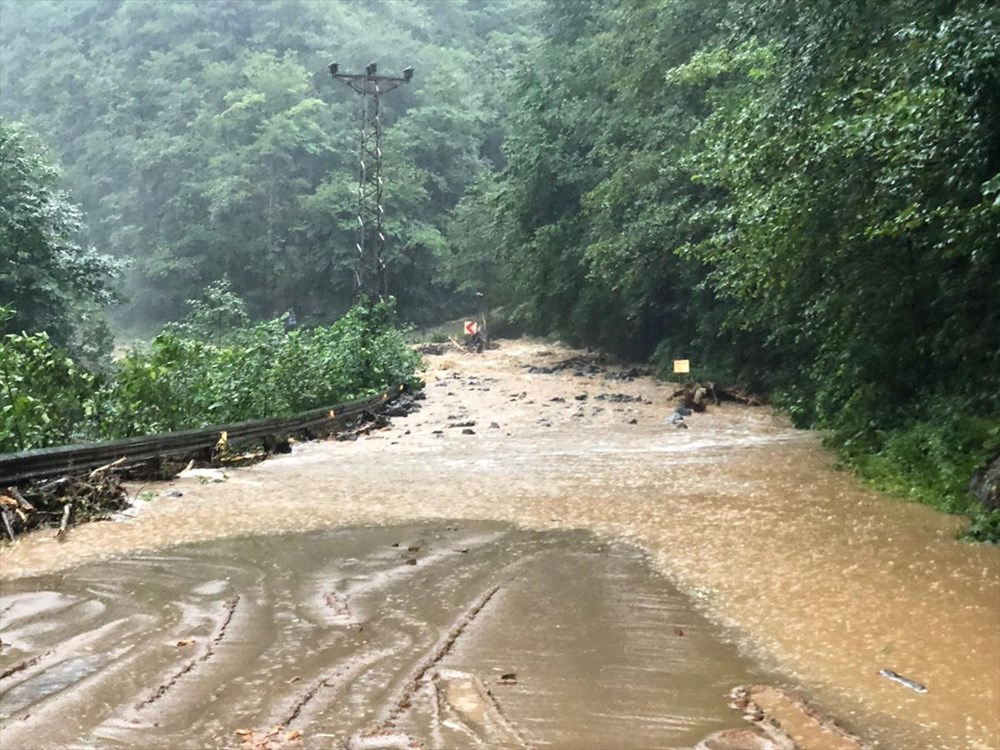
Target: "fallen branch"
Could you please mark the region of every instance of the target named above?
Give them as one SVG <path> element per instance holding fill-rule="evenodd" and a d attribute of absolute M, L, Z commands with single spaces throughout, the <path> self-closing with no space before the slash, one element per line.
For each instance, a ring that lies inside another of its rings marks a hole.
<path fill-rule="evenodd" d="M 110 469 L 124 464 L 126 460 L 125 455 L 117 460 L 95 469 L 90 472 L 89 477 L 92 478 L 96 477 L 97 475 Z"/>
<path fill-rule="evenodd" d="M 20 510 L 30 513 L 35 511 L 35 507 L 23 497 L 16 487 L 12 486 L 6 489 L 7 494 L 16 501 Z"/>
<path fill-rule="evenodd" d="M 47 482 L 38 487 L 38 492 L 43 493 L 49 493 L 53 490 L 61 486 L 67 485 L 70 481 L 70 477 L 62 477 L 48 482 Z"/>
<path fill-rule="evenodd" d="M 56 534 L 56 538 L 64 536 L 67 531 L 67 527 L 73 507 L 73 503 L 66 503 L 63 508 L 63 511 L 59 529 Z"/>
<path fill-rule="evenodd" d="M 15 537 L 11 522 L 10 512 L 4 508 L 0 513 L 2 517 L 3 524 L 6 532 L 12 542 L 15 541 Z"/>

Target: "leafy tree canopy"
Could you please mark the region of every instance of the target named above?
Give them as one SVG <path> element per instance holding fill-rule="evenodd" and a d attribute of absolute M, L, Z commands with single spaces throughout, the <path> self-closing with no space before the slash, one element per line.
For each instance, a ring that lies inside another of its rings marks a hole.
<path fill-rule="evenodd" d="M 101 353 L 107 342 L 101 307 L 114 299 L 109 282 L 120 270 L 120 264 L 92 247 L 80 244 L 84 231 L 80 210 L 60 187 L 60 174 L 37 139 L 21 124 L 0 117 L 0 297 L 14 312 L 3 321 L 5 329 L 33 333 L 46 331 L 55 344 L 92 358 Z"/>
<path fill-rule="evenodd" d="M 142 0 L 0 0 L 0 110 L 30 122 L 56 149 L 73 190 L 86 211 L 96 243 L 117 258 L 129 259 L 127 318 L 152 324 L 183 316 L 184 302 L 226 275 L 254 318 L 271 316 L 293 304 L 306 321 L 331 320 L 351 306 L 353 294 L 359 96 L 329 76 L 326 65 L 335 58 L 344 70 L 360 70 L 374 58 L 388 75 L 413 65 L 417 76 L 382 99 L 388 285 L 404 317 L 425 321 L 455 310 L 453 286 L 440 280 L 440 260 L 453 250 L 444 235 L 450 211 L 483 169 L 499 161 L 506 101 L 500 87 L 533 37 L 533 0 L 447 2 L 407 0 L 233 0 L 149 2 Z"/>

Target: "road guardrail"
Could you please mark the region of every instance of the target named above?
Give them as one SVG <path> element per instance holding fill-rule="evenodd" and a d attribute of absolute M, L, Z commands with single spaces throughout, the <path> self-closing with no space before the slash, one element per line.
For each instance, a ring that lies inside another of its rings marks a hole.
<path fill-rule="evenodd" d="M 129 438 L 117 441 L 41 448 L 14 453 L 0 454 L 0 487 L 27 480 L 59 476 L 92 470 L 124 458 L 128 464 L 158 458 L 185 456 L 216 447 L 225 432 L 229 444 L 269 438 L 280 439 L 312 430 L 329 431 L 366 411 L 374 411 L 401 392 L 405 386 L 396 385 L 372 397 L 309 411 L 293 416 L 211 426 L 197 429 Z"/>

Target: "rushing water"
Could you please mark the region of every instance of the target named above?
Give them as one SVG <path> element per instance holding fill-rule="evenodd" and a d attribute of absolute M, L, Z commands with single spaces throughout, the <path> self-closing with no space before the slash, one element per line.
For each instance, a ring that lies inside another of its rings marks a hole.
<path fill-rule="evenodd" d="M 74 529 L 64 543 L 39 534 L 0 554 L 4 579 L 62 569 L 125 552 L 220 537 L 421 519 L 489 519 L 537 529 L 588 528 L 601 536 L 632 541 L 711 618 L 734 629 L 743 652 L 803 685 L 815 702 L 878 748 L 1000 748 L 1000 549 L 955 541 L 960 521 L 874 493 L 834 468 L 814 435 L 792 429 L 763 410 L 726 405 L 688 419 L 690 430 L 676 430 L 665 424 L 671 389 L 643 380 L 624 382 L 597 375 L 527 374 L 521 365 L 545 360 L 537 344 L 516 343 L 481 357 L 458 355 L 432 363 L 426 407 L 383 433 L 351 443 L 331 442 L 301 445 L 292 454 L 232 473 L 224 484 L 185 482 L 153 487 L 161 496 L 132 521 Z M 919 694 L 878 674 L 885 667 L 926 685 L 927 693 Z M 652 403 L 598 399 L 620 393 L 643 398 Z M 474 420 L 474 435 L 449 426 Z M 179 499 L 166 497 L 173 488 L 185 493 Z"/>

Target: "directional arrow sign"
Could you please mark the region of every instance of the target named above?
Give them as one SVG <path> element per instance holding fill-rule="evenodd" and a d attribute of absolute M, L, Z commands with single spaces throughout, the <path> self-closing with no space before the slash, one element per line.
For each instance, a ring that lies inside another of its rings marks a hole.
<path fill-rule="evenodd" d="M 476 321 L 466 321 L 464 325 L 464 330 L 466 335 L 473 335 L 477 333 L 478 327 Z"/>

